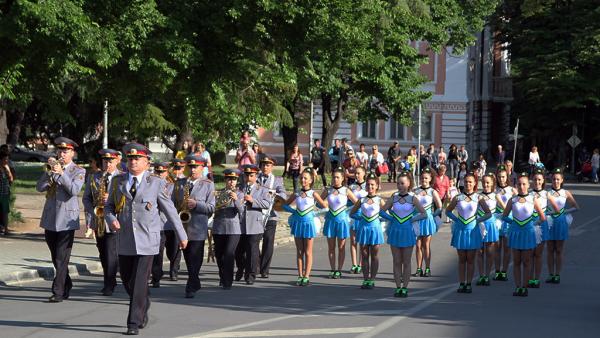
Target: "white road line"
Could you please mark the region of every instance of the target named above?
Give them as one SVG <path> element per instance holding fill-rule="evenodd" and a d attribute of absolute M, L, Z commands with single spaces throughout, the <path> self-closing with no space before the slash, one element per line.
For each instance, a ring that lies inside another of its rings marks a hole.
<path fill-rule="evenodd" d="M 341 310 L 383 301 L 389 301 L 393 298 L 387 297 L 372 299 L 353 303 L 346 305 L 333 306 L 323 309 L 315 310 L 299 314 L 293 314 L 246 323 L 222 328 L 203 333 L 199 333 L 178 337 L 181 338 L 187 338 L 208 337 L 212 334 L 230 332 L 250 327 L 262 325 L 286 320 L 298 317 L 318 316 Z M 415 291 L 411 291 L 411 295 L 418 295 L 442 289 L 445 289 L 455 287 L 455 283 L 452 283 L 437 287 Z M 397 301 L 403 301 L 400 299 L 393 299 Z"/>
<path fill-rule="evenodd" d="M 378 335 L 384 331 L 392 327 L 401 321 L 426 308 L 438 302 L 443 298 L 456 290 L 452 287 L 448 287 L 447 289 L 437 294 L 433 297 L 405 311 L 398 311 L 403 315 L 396 316 L 388 319 L 378 325 L 372 330 L 368 332 L 359 335 L 355 338 L 366 338 L 373 337 Z"/>
<path fill-rule="evenodd" d="M 216 333 L 201 336 L 201 337 L 212 338 L 242 337 L 270 337 L 293 336 L 302 336 L 323 335 L 340 334 L 363 333 L 373 329 L 373 327 L 355 327 L 351 328 L 334 328 L 312 329 L 301 329 L 279 330 L 251 331 L 226 332 Z"/>
<path fill-rule="evenodd" d="M 590 220 L 573 228 L 571 232 L 570 231 L 570 235 L 575 236 L 577 236 L 585 232 L 584 228 L 589 225 L 594 223 L 600 220 L 600 216 L 596 216 Z"/>

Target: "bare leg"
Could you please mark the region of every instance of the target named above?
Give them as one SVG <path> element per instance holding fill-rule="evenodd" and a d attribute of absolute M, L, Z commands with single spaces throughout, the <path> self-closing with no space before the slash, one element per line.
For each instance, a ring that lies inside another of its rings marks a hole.
<path fill-rule="evenodd" d="M 335 264 L 336 260 L 335 253 L 336 237 L 331 237 L 333 238 L 327 238 L 328 250 L 328 256 L 330 264 L 330 269 L 331 271 L 335 270 Z"/>
<path fill-rule="evenodd" d="M 356 232 L 353 230 L 351 230 L 351 251 L 350 249 L 351 254 L 352 264 L 353 266 L 360 265 L 360 253 L 356 240 Z"/>
<path fill-rule="evenodd" d="M 533 252 L 532 269 L 531 267 L 530 273 L 532 274 L 533 278 L 534 279 L 539 280 L 541 275 L 542 265 L 543 260 L 544 242 L 542 242 L 537 246 Z"/>
<path fill-rule="evenodd" d="M 477 252 L 476 257 L 477 255 L 477 261 L 478 269 L 480 276 L 481 276 L 485 275 L 484 264 L 484 253 L 485 249 L 478 249 Z"/>
<path fill-rule="evenodd" d="M 393 259 L 393 270 L 394 280 L 397 288 L 400 288 L 402 285 L 402 248 L 391 246 L 391 248 Z"/>
<path fill-rule="evenodd" d="M 475 266 L 475 256 L 478 250 L 467 250 L 466 255 L 467 264 L 467 268 L 466 283 L 471 283 L 471 282 L 473 278 Z"/>
<path fill-rule="evenodd" d="M 294 240 L 295 240 L 296 250 L 297 255 L 296 259 L 298 274 L 298 276 L 304 276 L 303 271 L 304 265 L 303 267 L 304 255 L 304 242 L 303 244 L 304 239 L 302 238 L 295 237 Z"/>
<path fill-rule="evenodd" d="M 523 250 L 521 253 L 521 259 L 523 266 L 523 278 L 522 287 L 527 287 L 529 279 L 531 279 L 531 266 L 533 250 Z"/>
<path fill-rule="evenodd" d="M 424 237 L 420 236 L 418 238 L 417 236 L 416 246 L 416 250 L 415 254 L 417 269 L 422 269 L 423 255 L 423 241 Z"/>
<path fill-rule="evenodd" d="M 411 260 L 413 247 L 411 246 L 412 247 L 403 248 L 401 249 L 402 269 L 403 286 L 407 288 L 410 281 L 411 273 L 412 270 L 411 267 Z"/>
<path fill-rule="evenodd" d="M 556 266 L 555 273 L 556 275 L 560 275 L 562 267 L 563 256 L 564 252 L 564 245 L 565 241 L 563 240 L 557 240 L 556 243 L 555 249 L 556 255 Z"/>
<path fill-rule="evenodd" d="M 522 264 L 521 257 L 521 250 L 513 249 L 513 269 L 515 284 L 517 288 L 519 288 L 523 286 L 522 279 L 522 272 L 521 274 L 522 269 L 521 262 Z"/>
<path fill-rule="evenodd" d="M 485 274 L 488 277 L 491 273 L 493 261 L 495 257 L 496 246 L 497 244 L 496 242 L 492 242 L 490 243 L 486 243 L 486 253 L 485 267 L 486 265 Z"/>
<path fill-rule="evenodd" d="M 495 257 L 494 258 L 495 266 L 495 270 L 497 271 L 501 271 L 501 259 L 503 251 L 503 246 L 502 246 L 505 239 L 506 238 L 501 236 L 499 239 L 497 246 L 498 246 Z"/>
<path fill-rule="evenodd" d="M 508 270 L 508 266 L 511 259 L 511 248 L 508 247 L 508 240 L 505 236 L 502 244 L 503 250 L 504 255 L 502 263 L 502 270 L 500 271 L 506 271 Z"/>
<path fill-rule="evenodd" d="M 369 273 L 370 268 L 369 261 L 369 247 L 371 246 L 365 245 L 361 245 L 360 247 L 361 251 L 362 265 L 362 269 L 364 280 L 369 279 L 370 274 Z"/>
<path fill-rule="evenodd" d="M 306 268 L 305 272 L 304 277 L 309 278 L 312 269 L 313 259 L 313 239 L 311 238 L 306 238 L 308 239 L 304 239 L 305 244 L 306 264 Z"/>
<path fill-rule="evenodd" d="M 458 260 L 458 270 L 459 282 L 461 283 L 465 283 L 466 260 L 466 251 L 464 250 L 457 250 Z"/>
<path fill-rule="evenodd" d="M 431 248 L 430 250 L 432 237 L 430 234 L 429 236 L 425 236 L 423 239 L 423 249 L 424 253 L 425 265 L 426 268 L 430 267 L 431 259 Z"/>
<path fill-rule="evenodd" d="M 371 255 L 370 278 L 374 280 L 375 279 L 378 272 L 379 263 L 379 259 L 378 254 L 380 245 L 374 245 L 372 246 L 371 247 Z"/>
<path fill-rule="evenodd" d="M 338 242 L 338 271 L 342 271 L 345 260 L 345 249 L 346 239 L 340 238 L 339 238 L 337 244 Z"/>
<path fill-rule="evenodd" d="M 550 275 L 555 275 L 556 270 L 555 267 L 555 257 L 556 245 L 557 241 L 549 240 L 551 241 L 547 241 L 547 259 L 548 271 Z"/>

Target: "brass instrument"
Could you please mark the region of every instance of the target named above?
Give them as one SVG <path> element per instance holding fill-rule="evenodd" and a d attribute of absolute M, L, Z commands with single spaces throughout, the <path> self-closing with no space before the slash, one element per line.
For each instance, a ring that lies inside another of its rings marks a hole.
<path fill-rule="evenodd" d="M 183 193 L 183 198 L 180 205 L 179 210 L 179 216 L 182 223 L 185 227 L 191 220 L 191 212 L 189 211 L 188 204 L 187 204 L 190 194 L 190 185 L 189 181 L 185 183 Z"/>
<path fill-rule="evenodd" d="M 49 187 L 46 193 L 46 198 L 54 197 L 56 195 L 57 183 L 54 179 L 52 168 L 57 164 L 61 164 L 61 170 L 64 170 L 64 163 L 60 160 L 55 159 L 57 158 L 51 157 L 50 157 L 44 167 L 44 171 L 49 175 Z"/>
<path fill-rule="evenodd" d="M 44 167 L 44 171 L 51 173 L 53 168 L 55 165 L 59 164 L 61 165 L 61 169 L 64 170 L 64 163 L 61 161 L 53 157 L 51 157 L 48 159 L 48 163 L 46 163 Z"/>
<path fill-rule="evenodd" d="M 230 195 L 230 193 L 234 192 L 233 190 L 229 189 L 223 189 L 218 191 L 214 191 L 215 199 L 215 209 L 218 210 L 222 209 L 226 207 L 231 203 L 232 199 Z"/>
<path fill-rule="evenodd" d="M 167 179 L 166 177 L 167 182 L 174 183 L 177 181 L 177 178 L 175 174 L 170 170 L 168 172 Z"/>
<path fill-rule="evenodd" d="M 106 231 L 106 225 L 104 219 L 104 205 L 103 198 L 108 188 L 109 181 L 108 178 L 108 173 L 105 172 L 101 179 L 100 186 L 98 187 L 96 197 L 94 203 L 95 205 L 94 210 L 95 220 L 97 227 L 97 233 L 98 237 L 103 237 Z"/>

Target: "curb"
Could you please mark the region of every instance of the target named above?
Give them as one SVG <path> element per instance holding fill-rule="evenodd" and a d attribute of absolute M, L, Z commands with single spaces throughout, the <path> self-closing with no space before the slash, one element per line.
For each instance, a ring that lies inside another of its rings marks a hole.
<path fill-rule="evenodd" d="M 37 267 L 39 268 L 22 271 L 18 271 L 0 274 L 0 285 L 13 286 L 17 286 L 23 283 L 28 283 L 43 280 L 52 280 L 54 277 L 55 271 L 54 267 Z M 102 271 L 102 267 L 100 262 L 95 262 L 91 263 L 70 263 L 68 274 L 73 278 L 82 275 L 88 275 Z"/>

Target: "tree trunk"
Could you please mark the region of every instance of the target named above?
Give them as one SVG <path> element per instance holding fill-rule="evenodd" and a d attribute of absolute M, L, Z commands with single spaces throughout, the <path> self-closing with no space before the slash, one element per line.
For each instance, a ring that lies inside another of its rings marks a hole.
<path fill-rule="evenodd" d="M 7 125 L 8 123 L 9 133 L 7 143 L 13 146 L 13 147 L 19 143 L 20 139 L 21 130 L 22 128 L 25 115 L 25 110 L 17 110 L 12 112 L 8 116 Z"/>
<path fill-rule="evenodd" d="M 8 126 L 6 104 L 6 100 L 2 99 L 4 100 L 0 100 L 0 144 L 4 144 L 7 143 L 9 131 Z"/>
<path fill-rule="evenodd" d="M 326 150 L 324 156 L 325 172 L 331 172 L 331 162 L 329 158 L 328 151 L 332 144 L 334 136 L 337 132 L 346 107 L 347 96 L 344 91 L 340 91 L 339 96 L 337 99 L 337 104 L 334 111 L 332 104 L 332 96 L 323 92 L 321 96 L 323 117 L 322 136 L 322 145 Z"/>
<path fill-rule="evenodd" d="M 292 104 L 285 106 L 292 118 L 293 123 L 292 126 L 281 125 L 281 132 L 283 137 L 284 147 L 284 160 L 283 165 L 285 171 L 285 166 L 288 160 L 289 160 L 289 156 L 292 150 L 294 145 L 297 144 L 297 139 L 299 127 L 299 119 L 297 115 L 296 102 L 295 100 Z M 305 163 L 307 163 L 308 159 L 308 153 L 307 155 Z"/>

